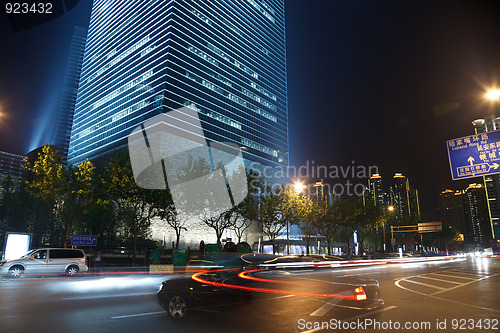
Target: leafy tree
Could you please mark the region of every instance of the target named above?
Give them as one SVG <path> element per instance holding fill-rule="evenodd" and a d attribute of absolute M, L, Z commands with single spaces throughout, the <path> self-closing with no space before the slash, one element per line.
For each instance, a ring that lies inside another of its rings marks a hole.
<path fill-rule="evenodd" d="M 285 231 L 288 225 L 293 224 L 297 222 L 297 216 L 295 211 L 296 207 L 296 201 L 297 197 L 293 189 L 289 186 L 283 185 L 275 190 L 267 186 L 262 193 L 261 192 L 258 212 L 259 214 L 259 224 L 263 232 L 271 242 L 273 247 L 273 253 L 275 253 L 275 239 Z"/>
<path fill-rule="evenodd" d="M 54 146 L 47 145 L 43 147 L 37 159 L 32 166 L 26 157 L 24 167 L 30 172 L 32 180 L 27 182 L 28 188 L 33 195 L 51 204 L 55 223 L 52 232 L 52 242 L 59 238 L 59 245 L 66 247 L 69 245 L 69 237 L 72 232 L 74 218 L 82 214 L 87 206 L 89 197 L 92 190 L 92 183 L 94 168 L 93 164 L 87 159 L 83 162 L 77 165 L 76 169 L 66 167 L 62 161 L 62 157 Z"/>
<path fill-rule="evenodd" d="M 353 198 L 347 199 L 341 199 L 337 201 L 333 208 L 332 216 L 336 221 L 339 226 L 338 231 L 341 239 L 347 243 L 347 255 L 351 254 L 350 242 L 354 232 L 358 226 L 359 216 L 361 214 L 361 210 L 359 206 L 359 202 Z"/>
<path fill-rule="evenodd" d="M 296 210 L 298 217 L 300 220 L 299 226 L 302 230 L 302 234 L 306 237 L 306 255 L 309 255 L 310 239 L 314 231 L 318 229 L 320 222 L 323 218 L 326 213 L 326 209 L 325 204 L 322 200 L 313 200 L 306 196 L 300 196 L 296 201 Z"/>
<path fill-rule="evenodd" d="M 326 206 L 325 213 L 318 221 L 318 230 L 320 234 L 324 236 L 327 243 L 327 247 L 328 255 L 331 255 L 331 245 L 340 227 L 340 225 L 337 219 L 339 206 L 338 205 L 338 201 L 334 201 L 331 205 Z"/>
<path fill-rule="evenodd" d="M 387 215 L 385 212 L 383 207 L 379 205 L 375 205 L 371 202 L 367 202 L 364 206 L 359 202 L 361 212 L 358 216 L 356 228 L 357 233 L 358 237 L 358 241 L 360 245 L 360 252 L 362 253 L 364 250 L 364 244 L 367 237 L 375 233 L 377 229 L 381 227 L 386 223 L 387 219 Z"/>
<path fill-rule="evenodd" d="M 250 227 L 253 222 L 258 220 L 259 214 L 259 205 L 258 192 L 259 186 L 254 186 L 257 184 L 262 184 L 262 180 L 258 180 L 258 175 L 251 170 L 246 174 L 247 179 L 247 183 L 248 193 L 243 201 L 234 207 L 235 214 L 238 214 L 239 218 L 234 221 L 233 229 L 238 239 L 238 243 L 240 243 L 243 236 L 246 231 Z"/>
<path fill-rule="evenodd" d="M 155 204 L 155 196 L 157 191 L 148 190 L 138 187 L 135 182 L 131 167 L 130 160 L 125 154 L 117 153 L 113 157 L 106 169 L 107 173 L 107 177 L 103 180 L 107 189 L 108 198 L 112 201 L 115 207 L 118 220 L 122 222 L 131 236 L 132 258 L 132 265 L 136 265 L 136 260 L 137 242 L 139 237 L 147 237 L 152 218 L 157 215 L 157 210 Z"/>

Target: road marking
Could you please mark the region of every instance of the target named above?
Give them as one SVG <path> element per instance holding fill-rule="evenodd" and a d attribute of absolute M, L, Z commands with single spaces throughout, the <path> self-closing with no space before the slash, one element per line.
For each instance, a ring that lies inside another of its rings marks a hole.
<path fill-rule="evenodd" d="M 425 276 L 423 275 L 419 275 L 421 276 L 415 276 L 419 278 L 429 279 L 433 280 L 447 282 L 447 283 L 460 284 L 460 285 L 463 283 L 452 281 L 441 279 L 434 278 Z"/>
<path fill-rule="evenodd" d="M 436 299 L 453 303 L 465 306 L 472 307 L 478 309 L 486 310 L 494 312 L 500 313 L 500 310 L 493 309 L 474 305 L 460 302 L 428 294 L 414 290 L 405 287 L 400 284 L 401 281 L 405 281 L 404 279 L 400 279 L 394 282 L 396 286 L 402 289 L 424 296 Z M 494 275 L 498 275 L 500 274 L 496 274 Z"/>
<path fill-rule="evenodd" d="M 397 306 L 389 306 L 378 310 L 363 314 L 345 319 L 342 321 L 351 321 L 369 316 L 373 314 L 384 312 L 390 310 L 397 308 Z"/>
<path fill-rule="evenodd" d="M 324 304 L 319 308 L 310 314 L 310 316 L 323 316 L 331 310 L 336 304 L 340 302 L 341 298 L 334 298 Z"/>
<path fill-rule="evenodd" d="M 347 319 L 341 320 L 344 322 L 348 321 L 352 321 L 358 319 L 369 316 L 373 314 L 384 312 L 398 307 L 396 306 L 390 306 L 385 308 L 384 308 L 374 311 L 360 315 L 356 316 Z M 316 329 L 312 329 L 305 331 L 300 332 L 302 333 L 312 333 L 317 332 L 323 330 L 322 328 L 314 328 Z"/>
<path fill-rule="evenodd" d="M 475 280 L 475 278 L 465 277 L 455 275 L 451 275 L 439 273 L 428 273 L 431 274 L 445 276 L 450 277 L 462 279 Z"/>
<path fill-rule="evenodd" d="M 465 272 L 454 270 L 450 271 L 447 271 L 451 273 L 456 273 L 469 275 L 478 276 L 484 276 L 488 274 L 480 273 L 471 273 Z"/>
<path fill-rule="evenodd" d="M 490 275 L 492 276 L 488 276 L 465 283 L 461 285 L 452 287 L 445 290 L 436 292 L 430 295 L 434 295 L 448 291 L 464 286 L 486 279 L 495 275 Z M 494 274 L 497 275 L 499 274 Z"/>
<path fill-rule="evenodd" d="M 110 317 L 112 319 L 121 319 L 135 317 L 146 316 L 159 314 L 166 313 L 165 311 L 157 311 L 159 312 L 154 312 L 142 313 L 126 315 Z M 262 299 L 254 300 L 257 301 L 261 301 L 265 300 L 274 299 L 286 298 L 296 296 L 294 295 L 285 295 L 283 296 L 273 297 Z M 207 306 L 203 308 L 192 308 L 198 311 L 212 312 L 217 313 L 221 311 L 212 310 L 209 310 Z M 227 304 L 222 304 L 220 305 L 217 306 L 229 305 Z M 240 304 L 238 303 L 232 303 L 235 304 Z M 218 307 L 214 306 L 212 307 Z"/>
<path fill-rule="evenodd" d="M 407 279 L 402 279 L 403 281 L 412 283 L 429 287 L 442 290 L 446 290 L 447 288 L 440 287 L 433 285 L 420 282 Z"/>
<path fill-rule="evenodd" d="M 145 316 L 161 314 L 165 314 L 167 312 L 163 311 L 159 311 L 157 312 L 142 313 L 136 314 L 126 315 L 110 317 L 112 319 L 119 319 L 135 317 Z"/>
<path fill-rule="evenodd" d="M 61 298 L 62 301 L 86 300 L 90 300 L 106 298 L 130 297 L 143 296 L 148 296 L 155 295 L 154 292 L 143 292 L 145 293 L 140 293 L 120 294 L 100 295 L 86 296 L 69 297 Z"/>

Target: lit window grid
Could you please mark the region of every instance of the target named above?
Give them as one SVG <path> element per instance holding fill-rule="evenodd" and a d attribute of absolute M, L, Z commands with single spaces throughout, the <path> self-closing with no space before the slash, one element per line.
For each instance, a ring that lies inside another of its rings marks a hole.
<path fill-rule="evenodd" d="M 180 13 L 180 17 L 177 12 L 173 17 L 173 19 L 181 19 L 184 26 L 190 26 L 197 30 L 194 35 L 198 36 L 202 34 L 205 40 L 214 40 L 212 36 L 225 36 L 227 32 L 219 30 L 219 28 L 211 26 L 208 27 L 201 22 L 196 22 L 201 28 L 210 28 L 212 34 L 208 35 L 201 29 L 192 24 L 197 21 L 195 16 L 189 17 L 187 13 Z M 253 63 L 252 58 L 247 55 L 248 51 L 248 48 L 241 47 L 241 45 L 250 45 L 254 46 L 262 43 L 258 40 L 254 39 L 250 40 L 246 37 L 243 38 L 239 37 L 235 37 L 240 39 L 237 44 L 231 46 L 238 50 L 241 52 L 236 56 L 240 59 L 245 59 L 247 63 L 243 62 L 247 67 L 249 63 L 250 65 L 259 67 L 259 63 Z M 276 64 L 276 60 L 279 60 L 279 67 L 283 68 L 282 75 L 283 77 L 285 75 L 284 71 L 285 57 L 277 57 L 277 54 L 272 61 Z M 284 52 L 284 36 L 281 41 L 282 45 L 279 53 Z M 224 52 L 234 57 L 232 50 L 225 49 Z M 275 70 L 273 66 L 272 68 L 263 68 L 261 72 L 269 72 L 270 69 Z M 215 45 L 220 48 L 225 46 L 222 45 Z M 222 12 L 215 12 L 220 16 Z M 279 47 L 278 45 L 274 45 L 274 47 Z M 186 15 L 186 19 L 182 18 Z M 259 72 L 260 69 L 256 71 Z"/>
<path fill-rule="evenodd" d="M 155 36 L 151 37 L 152 41 L 155 37 L 153 37 Z M 158 48 L 161 50 L 161 47 Z"/>
<path fill-rule="evenodd" d="M 156 38 L 154 37 L 154 36 L 150 38 L 152 39 Z M 104 54 L 106 52 L 101 52 Z M 124 38 L 124 37 L 123 36 L 123 38 Z M 88 78 L 87 77 L 87 79 L 88 79 Z"/>
<path fill-rule="evenodd" d="M 106 91 L 112 91 L 116 87 L 122 84 L 127 79 L 122 77 L 125 74 L 129 74 L 129 78 L 135 73 L 129 68 L 122 68 L 121 70 L 113 72 L 111 76 L 105 76 L 105 71 L 103 74 L 104 76 L 98 77 L 87 83 L 88 76 L 83 72 L 80 80 L 82 89 L 79 89 L 79 100 L 86 101 L 88 103 L 96 97 L 96 93 L 95 89 L 107 84 L 107 82 L 114 82 L 114 85 L 109 86 Z M 141 70 L 144 63 L 148 63 L 157 57 L 157 62 L 162 58 L 166 58 L 166 53 L 162 50 L 167 47 L 167 41 L 165 41 L 156 46 L 156 52 L 151 52 L 145 57 L 140 57 L 136 59 L 137 53 L 133 54 L 130 59 L 122 61 L 131 61 L 130 65 L 135 69 Z M 155 40 L 156 36 L 162 35 L 162 31 L 158 31 L 157 33 L 150 36 L 150 43 L 145 45 L 145 47 L 153 46 L 151 42 Z M 152 33 L 148 28 L 148 31 L 144 31 L 144 34 L 133 41 L 136 42 Z M 79 108 L 83 108 L 87 106 L 87 104 L 78 104 Z M 102 96 L 105 96 L 105 91 L 101 91 Z M 98 66 L 103 66 L 103 63 L 99 63 Z M 100 83 L 99 85 L 95 85 L 96 81 Z M 117 81 L 119 77 L 123 81 Z M 168 30 L 167 26 L 164 30 Z"/>
<path fill-rule="evenodd" d="M 137 90 L 133 87 L 126 90 L 117 98 L 112 99 L 104 104 L 100 108 L 93 110 L 91 108 L 92 102 L 97 102 L 95 100 L 85 105 L 91 105 L 82 111 L 81 104 L 78 107 L 78 112 L 75 116 L 74 121 L 74 131 L 78 132 L 83 127 L 88 127 L 100 124 L 105 124 L 107 119 L 113 116 L 117 109 L 122 108 L 132 98 L 136 97 L 132 95 L 137 94 Z M 153 72 L 153 78 L 150 84 L 153 87 L 140 94 L 141 95 L 148 94 L 153 95 L 155 94 L 154 89 L 163 85 L 164 83 L 164 76 L 162 73 L 166 60 L 152 68 Z M 127 78 L 131 79 L 135 77 L 136 79 L 138 75 L 130 74 Z M 158 70 L 158 73 L 154 73 L 154 70 Z M 149 70 L 148 67 L 145 71 Z M 129 82 L 126 79 L 125 82 Z"/>
<path fill-rule="evenodd" d="M 286 119 L 278 115 L 277 116 L 278 120 L 278 124 L 269 122 L 270 120 L 261 115 L 257 115 L 253 110 L 248 112 L 242 114 L 244 115 L 237 115 L 238 121 L 242 121 L 241 116 L 244 119 L 252 118 L 250 123 L 258 126 L 262 126 L 258 123 L 264 123 L 267 125 L 271 126 L 274 132 L 279 131 L 285 138 L 286 136 Z M 235 107 L 229 103 L 229 99 L 227 97 L 227 93 L 230 91 L 226 89 L 225 85 L 221 85 L 217 87 L 226 93 L 221 95 L 217 96 L 221 103 L 226 106 L 230 110 Z M 178 63 L 175 64 L 182 70 L 187 67 L 196 72 L 196 68 L 190 68 L 188 63 L 183 63 L 183 67 Z M 180 80 L 188 82 L 189 87 L 202 92 L 196 85 L 194 86 L 188 81 L 183 78 Z M 171 68 L 172 71 L 176 71 L 179 77 L 184 77 L 183 73 Z M 256 107 L 260 107 L 255 103 L 253 103 L 246 100 L 247 104 L 251 104 Z M 204 72 L 199 70 L 200 66 L 196 66 L 199 72 Z M 205 86 L 199 84 L 200 88 Z M 216 96 L 211 95 L 212 98 Z M 176 57 L 173 54 L 172 57 Z M 176 62 L 175 60 L 172 62 Z"/>
<path fill-rule="evenodd" d="M 198 107 L 203 109 L 212 110 L 222 115 L 226 115 L 220 111 L 234 110 L 235 108 L 229 104 L 225 103 L 220 99 L 216 99 L 216 102 L 226 104 L 227 108 L 222 107 L 211 102 L 206 99 L 200 98 L 204 92 L 198 89 L 196 95 L 179 88 L 183 93 L 182 95 L 176 94 L 178 98 L 172 101 L 177 104 L 172 106 L 173 108 L 180 107 L 178 100 L 184 98 L 188 101 L 194 104 Z M 250 121 L 243 119 L 243 121 L 237 121 L 242 123 L 242 127 L 241 131 L 242 135 L 238 135 L 237 137 L 231 137 L 237 142 L 235 143 L 240 143 L 239 137 L 253 137 L 257 134 L 261 133 L 267 129 L 263 128 L 260 131 L 256 128 L 261 126 L 260 122 L 255 120 Z M 214 124 L 210 123 L 203 128 L 207 129 L 207 127 L 215 126 Z M 278 142 L 283 142 L 284 136 L 282 136 Z M 215 99 L 212 95 L 206 97 Z M 272 143 L 272 146 L 276 146 L 276 143 Z M 194 100 L 198 100 L 197 104 Z M 231 117 L 232 119 L 236 119 L 235 117 Z M 286 147 L 281 147 L 282 150 Z M 263 135 L 256 135 L 261 137 Z M 265 137 L 269 137 L 266 134 Z"/>
<path fill-rule="evenodd" d="M 106 123 L 109 123 L 109 116 L 113 117 L 117 114 L 114 111 L 123 107 L 123 105 L 119 104 L 121 105 L 116 106 L 111 110 L 109 110 L 104 114 L 90 123 L 84 123 L 81 125 L 85 125 L 87 131 L 92 126 L 106 127 Z M 131 90 L 126 96 L 124 96 L 118 101 L 114 104 L 118 103 L 120 100 L 127 102 L 130 100 L 130 96 L 136 92 Z M 138 99 L 140 99 L 145 95 L 150 95 L 151 93 L 147 91 L 138 96 L 134 96 Z M 74 136 L 73 139 L 76 142 L 80 141 L 79 138 Z M 153 90 L 161 85 L 161 83 L 152 89 Z M 101 134 L 102 131 L 98 131 L 100 132 L 96 134 Z M 76 135 L 81 135 L 81 131 L 80 133 Z M 112 130 L 113 128 L 107 129 Z"/>
<path fill-rule="evenodd" d="M 173 34 L 172 48 L 177 48 L 179 49 L 184 48 L 184 45 L 179 44 L 177 40 L 182 41 L 188 46 L 186 51 L 189 53 L 189 47 L 192 43 L 196 43 L 197 49 L 203 48 L 207 48 L 207 44 L 186 35 L 180 36 Z M 249 88 L 262 94 L 265 98 L 269 99 L 270 103 L 275 103 L 275 101 L 258 90 L 252 87 L 251 83 L 256 83 L 253 81 L 266 81 L 265 75 L 259 75 L 259 79 L 256 79 L 250 76 L 246 72 L 242 71 L 243 73 L 239 75 L 241 79 L 238 81 L 243 81 L 246 83 L 243 85 L 239 83 L 240 89 L 236 91 L 241 93 L 242 89 Z M 218 60 L 218 69 L 223 72 L 227 76 L 235 76 L 234 73 L 235 73 L 234 64 L 223 61 Z M 279 86 L 277 79 L 271 79 L 269 83 L 263 82 L 269 84 Z M 273 71 L 271 69 L 267 69 L 265 73 L 267 75 L 272 74 Z M 282 96 L 282 102 L 285 98 L 285 93 L 277 94 Z M 189 38 L 191 41 L 185 40 Z M 263 86 L 262 82 L 259 86 Z M 269 92 L 269 88 L 265 90 Z M 198 58 L 203 59 L 202 56 Z M 283 83 L 284 79 L 283 77 L 282 81 Z M 236 70 L 238 73 L 239 69 Z M 191 57 L 192 59 L 195 57 Z M 192 54 L 196 55 L 195 53 Z"/>
<path fill-rule="evenodd" d="M 278 125 L 263 127 L 263 125 L 270 125 L 269 121 L 265 118 L 252 112 L 248 112 L 242 111 L 238 104 L 234 105 L 224 96 L 219 97 L 205 91 L 202 89 L 209 89 L 201 85 L 193 85 L 186 81 L 182 73 L 171 71 L 178 76 L 169 76 L 169 82 L 171 82 L 172 86 L 183 92 L 183 93 L 180 97 L 190 101 L 198 107 L 205 106 L 214 111 L 231 117 L 244 125 L 244 128 L 248 128 L 250 130 L 257 130 L 261 128 L 260 132 L 267 130 L 271 130 L 275 133 L 281 132 L 280 142 L 286 138 L 286 122 L 282 120 L 281 125 Z M 185 105 L 179 101 L 179 104 L 171 107 L 175 108 Z M 209 100 L 210 98 L 215 100 L 218 103 L 213 103 Z M 252 132 L 244 132 L 251 136 Z M 180 86 L 178 82 L 185 86 L 185 87 Z M 188 90 L 194 90 L 195 94 Z M 205 104 L 209 102 L 209 106 Z M 234 112 L 238 110 L 238 114 Z M 222 110 L 226 112 L 221 113 Z"/>
<path fill-rule="evenodd" d="M 286 75 L 285 70 L 285 56 L 281 57 L 275 55 L 273 61 L 273 66 L 264 66 L 266 62 L 256 62 L 247 55 L 248 51 L 248 47 L 241 47 L 241 45 L 249 45 L 253 46 L 260 43 L 254 39 L 250 40 L 246 38 L 242 38 L 238 45 L 232 45 L 235 49 L 237 48 L 241 51 L 237 56 L 238 60 L 243 59 L 247 61 L 242 63 L 248 67 L 250 65 L 259 75 L 259 80 L 262 75 L 266 76 L 266 79 L 271 81 L 271 84 L 277 84 L 281 85 Z M 191 38 L 197 37 L 205 41 L 209 41 L 217 47 L 233 58 L 235 58 L 233 51 L 228 49 L 212 36 L 224 36 L 225 32 L 218 30 L 218 28 L 206 27 L 205 28 L 213 30 L 211 34 L 209 34 L 191 24 L 192 21 L 184 20 L 181 16 L 175 15 L 172 20 L 179 19 L 185 27 L 190 26 L 197 31 L 191 35 Z M 282 42 L 283 46 L 279 53 L 284 52 L 284 36 Z M 276 66 L 276 60 L 279 60 L 279 66 Z M 194 17 L 186 17 L 190 20 Z M 201 47 L 207 47 L 206 44 Z M 280 71 L 276 69 L 280 67 Z M 271 78 L 267 78 L 268 74 Z M 281 97 L 285 97 L 283 94 Z"/>

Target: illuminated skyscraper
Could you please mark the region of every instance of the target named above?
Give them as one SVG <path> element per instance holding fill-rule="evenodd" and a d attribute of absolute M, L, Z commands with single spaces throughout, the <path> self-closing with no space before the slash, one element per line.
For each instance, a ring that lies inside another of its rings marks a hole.
<path fill-rule="evenodd" d="M 464 236 L 464 240 L 468 242 L 473 239 L 470 225 L 466 221 L 466 215 L 463 191 L 455 191 L 447 189 L 439 194 L 439 205 L 438 207 L 440 220 L 442 223 L 443 228 L 450 227 L 454 228 Z"/>
<path fill-rule="evenodd" d="M 68 162 L 72 164 L 107 153 L 111 150 L 126 146 L 128 136 L 134 128 L 161 113 L 185 106 L 198 110 L 205 136 L 212 141 L 235 143 L 242 148 L 246 158 L 267 165 L 288 165 L 288 155 L 286 68 L 283 0 L 189 1 L 185 0 L 163 1 L 128 1 L 94 0 L 69 148 Z"/>
<path fill-rule="evenodd" d="M 53 144 L 58 147 L 59 152 L 62 156 L 65 162 L 67 157 L 71 131 L 77 96 L 80 75 L 84 53 L 87 30 L 81 27 L 75 26 L 72 41 L 70 47 L 64 82 L 62 90 L 54 140 Z"/>
<path fill-rule="evenodd" d="M 488 246 L 492 245 L 492 237 L 491 226 L 489 222 L 489 216 L 487 202 L 486 192 L 483 185 L 479 184 L 472 184 L 467 187 L 463 194 L 465 206 L 465 213 L 468 225 L 471 231 L 472 240 L 477 244 Z"/>
<path fill-rule="evenodd" d="M 369 191 L 366 193 L 369 193 L 369 200 L 375 205 L 380 205 L 384 207 L 388 206 L 390 201 L 389 194 L 387 186 L 387 182 L 378 174 L 373 174 L 368 180 L 368 187 Z"/>
<path fill-rule="evenodd" d="M 0 151 L 0 182 L 3 182 L 0 185 L 4 185 L 3 183 L 9 179 L 9 187 L 16 187 L 20 184 L 22 180 L 24 175 L 22 166 L 23 162 L 23 156 L 15 154 Z"/>
<path fill-rule="evenodd" d="M 394 208 L 393 213 L 395 218 L 400 219 L 412 216 L 418 218 L 420 215 L 420 208 L 418 194 L 418 190 L 410 187 L 408 179 L 400 173 L 396 173 L 392 179 L 386 179 L 377 174 L 372 175 L 368 181 L 368 190 L 365 194 L 365 200 L 368 200 L 374 204 L 379 205 L 387 209 L 391 206 Z"/>

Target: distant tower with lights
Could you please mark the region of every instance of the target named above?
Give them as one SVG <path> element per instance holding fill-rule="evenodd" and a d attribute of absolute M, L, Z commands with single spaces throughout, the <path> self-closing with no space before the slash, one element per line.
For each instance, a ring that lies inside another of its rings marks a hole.
<path fill-rule="evenodd" d="M 418 193 L 416 189 L 410 187 L 408 179 L 401 173 L 396 173 L 392 179 L 384 179 L 381 175 L 377 174 L 372 175 L 368 181 L 368 190 L 364 199 L 371 201 L 376 205 L 380 205 L 386 209 L 393 206 L 393 213 L 395 218 L 400 219 L 412 216 L 416 217 L 420 217 L 420 209 Z"/>

